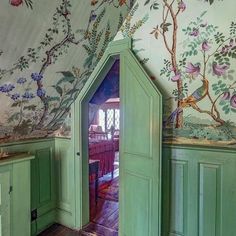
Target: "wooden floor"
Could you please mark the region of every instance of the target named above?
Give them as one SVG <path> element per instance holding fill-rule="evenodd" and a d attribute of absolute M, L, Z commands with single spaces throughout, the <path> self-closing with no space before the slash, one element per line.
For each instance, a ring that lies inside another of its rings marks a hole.
<path fill-rule="evenodd" d="M 107 228 L 114 229 L 112 230 L 118 231 L 119 213 L 119 203 L 114 201 L 105 200 L 100 198 L 98 198 L 98 202 L 96 206 L 94 196 L 95 195 L 91 193 L 94 193 L 93 189 L 90 189 L 90 221 L 97 224 L 101 225 Z M 104 183 L 102 182 L 110 181 L 111 177 L 109 174 L 100 179 L 100 184 Z M 119 174 L 118 170 L 115 170 L 114 174 L 114 178 L 117 178 Z"/>
<path fill-rule="evenodd" d="M 41 236 L 118 236 L 118 232 L 111 229 L 106 228 L 100 225 L 92 223 L 90 223 L 90 224 L 83 229 L 84 230 L 78 231 L 72 230 L 63 226 L 56 224 L 53 225 L 49 228 L 40 234 L 38 235 Z"/>
<path fill-rule="evenodd" d="M 118 211 L 119 207 L 118 202 L 112 201 L 107 200 L 99 198 L 97 206 L 95 204 L 94 194 L 90 194 L 90 218 L 91 222 L 80 231 L 75 231 L 57 224 L 55 224 L 45 231 L 38 235 L 43 236 L 118 236 L 118 219 L 119 213 Z M 102 179 L 99 180 L 103 182 L 110 180 L 111 176 L 107 175 Z M 114 179 L 119 175 L 118 169 L 114 172 Z M 91 189 L 91 193 L 94 193 L 93 189 Z"/>

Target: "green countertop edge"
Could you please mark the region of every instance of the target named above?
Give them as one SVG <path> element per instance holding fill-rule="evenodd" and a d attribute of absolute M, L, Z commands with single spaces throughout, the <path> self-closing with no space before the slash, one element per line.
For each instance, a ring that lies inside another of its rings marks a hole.
<path fill-rule="evenodd" d="M 0 159 L 0 166 L 16 163 L 20 162 L 25 161 L 31 160 L 35 158 L 34 155 L 26 153 L 18 153 L 20 154 L 15 154 L 11 157 L 7 157 L 7 158 Z"/>

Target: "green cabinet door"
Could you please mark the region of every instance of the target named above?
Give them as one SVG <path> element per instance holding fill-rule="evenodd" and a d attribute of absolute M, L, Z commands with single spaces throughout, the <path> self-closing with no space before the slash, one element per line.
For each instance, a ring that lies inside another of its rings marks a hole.
<path fill-rule="evenodd" d="M 120 213 L 119 236 L 160 236 L 160 217 L 161 169 L 161 132 L 162 102 L 160 93 L 142 68 L 139 63 L 131 52 L 127 50 L 121 54 L 120 98 L 121 100 L 121 135 L 120 158 Z"/>
<path fill-rule="evenodd" d="M 0 172 L 0 236 L 10 236 L 10 196 L 9 192 L 10 188 L 10 172 L 9 170 L 5 170 L 7 171 Z"/>

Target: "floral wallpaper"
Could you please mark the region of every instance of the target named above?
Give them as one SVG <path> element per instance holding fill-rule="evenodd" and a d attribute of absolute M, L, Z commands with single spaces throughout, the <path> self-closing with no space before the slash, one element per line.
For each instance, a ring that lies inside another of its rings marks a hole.
<path fill-rule="evenodd" d="M 84 1 L 70 0 L 56 0 L 52 1 L 44 0 L 2 0 L 0 11 L 0 105 L 1 112 L 0 121 L 0 142 L 5 142 L 22 139 L 51 136 L 64 127 L 68 130 L 70 118 L 69 112 L 71 105 L 86 82 L 93 69 L 103 54 L 108 44 L 112 40 L 122 24 L 125 17 L 133 4 L 133 0 L 88 0 Z M 63 125 L 64 120 L 67 124 Z"/>
<path fill-rule="evenodd" d="M 229 0 L 149 0 L 143 1 L 139 0 L 131 10 L 115 39 L 133 37 L 134 51 L 141 62 L 164 95 L 164 121 L 163 126 L 164 142 L 175 143 L 229 145 L 236 144 L 236 29 L 236 20 L 235 16 L 236 2 Z"/>

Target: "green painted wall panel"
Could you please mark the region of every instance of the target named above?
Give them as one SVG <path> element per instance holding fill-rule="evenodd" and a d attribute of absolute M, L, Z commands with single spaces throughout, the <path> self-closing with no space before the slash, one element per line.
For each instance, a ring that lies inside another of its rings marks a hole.
<path fill-rule="evenodd" d="M 50 148 L 44 148 L 46 149 L 41 149 L 36 151 L 36 154 L 38 163 L 39 173 L 38 171 L 39 177 L 38 181 L 39 185 L 39 203 L 43 205 L 44 204 L 52 199 L 52 188 L 51 184 L 52 180 L 52 173 L 51 168 L 52 170 L 51 159 L 52 159 L 51 152 Z"/>
<path fill-rule="evenodd" d="M 231 236 L 235 234 L 236 228 L 235 222 L 236 216 L 236 151 L 230 151 L 218 149 L 186 147 L 177 146 L 165 146 L 163 150 L 163 183 L 162 187 L 163 191 L 162 214 L 162 236 Z"/>
<path fill-rule="evenodd" d="M 9 193 L 11 177 L 10 172 L 10 170 L 8 169 L 3 170 L 3 168 L 0 168 L 0 236 L 10 236 L 11 234 L 11 227 L 10 222 L 11 216 L 10 209 L 10 197 Z"/>
<path fill-rule="evenodd" d="M 171 197 L 170 204 L 171 213 L 170 222 L 170 232 L 174 235 L 183 235 L 185 231 L 186 219 L 185 221 L 186 213 L 186 209 L 187 191 L 186 193 L 187 187 L 186 183 L 187 181 L 187 173 L 188 163 L 185 161 L 181 161 L 171 160 L 170 164 L 171 172 L 171 190 L 170 199 Z"/>
<path fill-rule="evenodd" d="M 74 193 L 75 195 L 74 187 L 75 189 L 74 182 L 74 163 L 73 144 L 70 139 L 60 138 L 55 138 L 55 163 L 56 185 L 57 205 L 56 212 L 57 210 L 56 217 L 57 222 L 72 228 L 76 227 L 75 226 L 75 200 Z"/>
<path fill-rule="evenodd" d="M 201 163 L 200 165 L 199 172 L 199 236 L 214 236 L 218 234 L 216 233 L 217 227 L 217 219 L 219 216 L 217 213 L 218 208 L 221 208 L 220 201 L 217 201 L 220 196 L 219 191 L 221 191 L 221 183 L 217 180 L 221 180 L 221 177 L 217 178 L 217 175 L 219 175 L 219 166 L 211 164 L 205 164 Z"/>

